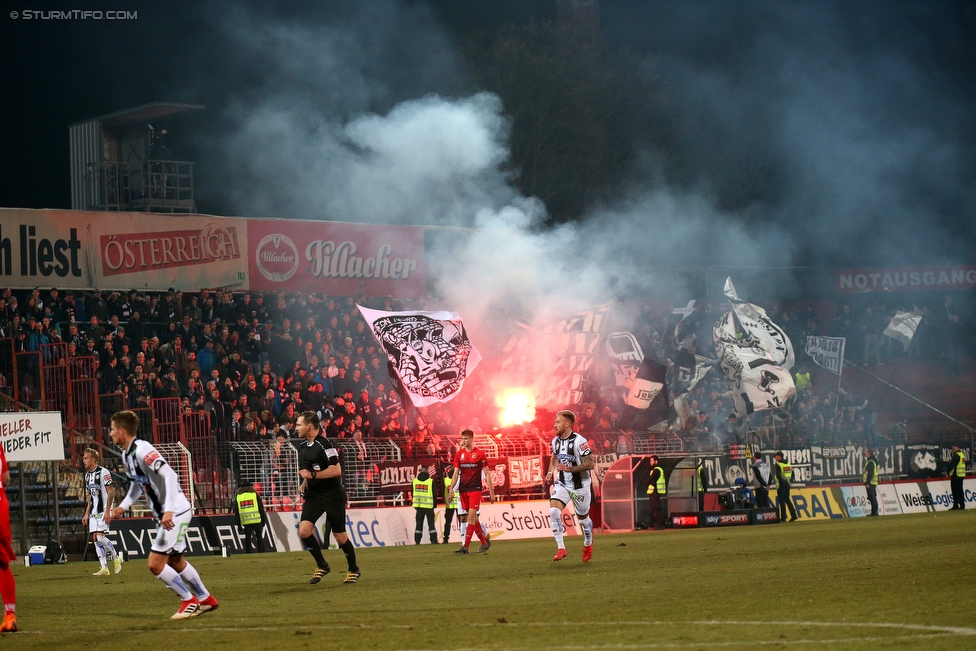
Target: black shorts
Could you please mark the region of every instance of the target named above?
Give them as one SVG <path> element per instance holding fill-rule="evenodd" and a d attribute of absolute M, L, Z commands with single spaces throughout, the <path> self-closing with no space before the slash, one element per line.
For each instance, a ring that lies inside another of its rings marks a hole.
<path fill-rule="evenodd" d="M 346 533 L 345 496 L 344 491 L 337 491 L 333 490 L 326 493 L 314 493 L 305 495 L 301 516 L 301 521 L 308 521 L 315 524 L 322 515 L 326 514 L 329 527 L 332 533 Z"/>

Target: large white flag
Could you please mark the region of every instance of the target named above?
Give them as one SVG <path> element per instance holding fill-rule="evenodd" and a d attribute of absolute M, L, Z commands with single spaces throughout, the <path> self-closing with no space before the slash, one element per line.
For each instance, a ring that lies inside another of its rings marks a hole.
<path fill-rule="evenodd" d="M 758 341 L 766 351 L 766 358 L 770 359 L 777 365 L 787 370 L 791 369 L 795 362 L 795 355 L 792 343 L 784 331 L 770 319 L 763 308 L 757 305 L 740 300 L 730 278 L 726 279 L 724 292 L 732 305 L 732 310 L 724 315 L 720 322 L 724 321 L 723 330 L 733 336 L 740 332 Z"/>
<path fill-rule="evenodd" d="M 836 374 L 841 375 L 844 361 L 846 337 L 807 336 L 805 351 L 818 365 Z"/>
<path fill-rule="evenodd" d="M 795 385 L 789 371 L 795 360 L 792 344 L 783 330 L 769 319 L 763 308 L 740 300 L 729 277 L 726 282 L 725 292 L 733 308 L 717 321 L 714 327 L 713 336 L 721 367 L 736 386 L 735 401 L 736 411 L 741 414 L 782 407 L 796 392 Z"/>
<path fill-rule="evenodd" d="M 917 328 L 922 318 L 922 314 L 918 312 L 906 312 L 898 311 L 884 331 L 884 334 L 902 343 L 904 351 L 907 350 Z"/>
<path fill-rule="evenodd" d="M 471 374 L 481 360 L 481 356 L 468 338 L 461 319 L 457 313 L 443 311 L 433 312 L 414 311 L 388 312 L 357 306 L 364 317 L 377 340 L 385 350 L 392 367 L 414 405 L 420 407 L 449 400 L 459 392 L 465 378 Z"/>

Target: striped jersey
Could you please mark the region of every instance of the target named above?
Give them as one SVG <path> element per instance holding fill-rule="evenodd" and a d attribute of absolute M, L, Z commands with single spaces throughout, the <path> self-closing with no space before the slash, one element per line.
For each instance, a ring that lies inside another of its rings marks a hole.
<path fill-rule="evenodd" d="M 555 436 L 552 441 L 552 454 L 556 456 L 558 461 L 567 466 L 577 466 L 582 464 L 585 457 L 591 454 L 587 439 L 575 432 L 571 432 L 569 436 L 564 439 L 559 436 Z M 571 490 L 577 490 L 590 487 L 591 482 L 590 471 L 571 473 L 563 471 L 557 471 L 554 483 L 560 484 Z"/>
<path fill-rule="evenodd" d="M 113 486 L 113 482 L 110 471 L 100 465 L 93 470 L 85 472 L 85 485 L 89 493 L 91 500 L 91 514 L 103 514 L 108 504 L 108 486 Z"/>
<path fill-rule="evenodd" d="M 176 515 L 186 512 L 191 507 L 180 486 L 177 474 L 151 443 L 138 439 L 133 439 L 132 443 L 123 453 L 123 462 L 127 475 L 132 482 L 128 493 L 120 506 L 127 509 L 143 494 L 145 494 L 151 511 L 158 520 L 168 511 Z"/>

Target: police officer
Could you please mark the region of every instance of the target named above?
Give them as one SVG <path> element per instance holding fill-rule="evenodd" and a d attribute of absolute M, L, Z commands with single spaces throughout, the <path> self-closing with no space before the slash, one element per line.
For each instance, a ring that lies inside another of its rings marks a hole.
<path fill-rule="evenodd" d="M 436 531 L 434 524 L 434 496 L 433 479 L 429 474 L 427 468 L 423 468 L 412 482 L 412 505 L 416 511 L 415 544 L 420 546 L 422 538 L 425 519 L 430 538 L 431 544 L 437 544 Z"/>
<path fill-rule="evenodd" d="M 949 465 L 949 473 L 951 490 L 953 498 L 953 503 L 952 510 L 961 510 L 965 509 L 964 481 L 966 474 L 966 462 L 965 455 L 957 445 L 953 444 L 951 447 L 951 455 Z"/>
<path fill-rule="evenodd" d="M 235 508 L 240 523 L 245 533 L 243 544 L 246 553 L 251 553 L 252 537 L 258 553 L 265 553 L 262 533 L 264 517 L 264 504 L 251 483 L 242 480 L 236 493 Z"/>
<path fill-rule="evenodd" d="M 443 480 L 445 504 L 444 519 L 445 521 L 443 535 L 443 545 L 448 543 L 455 512 L 458 506 L 458 498 L 456 493 L 452 495 L 450 490 L 453 480 L 452 474 L 453 466 L 445 466 Z"/>
<path fill-rule="evenodd" d="M 651 524 L 654 529 L 659 530 L 664 528 L 664 515 L 662 509 L 662 499 L 666 494 L 666 487 L 665 474 L 663 469 L 659 464 L 659 459 L 657 455 L 651 455 L 649 459 L 651 467 L 649 482 L 647 490 L 650 512 Z"/>
<path fill-rule="evenodd" d="M 793 478 L 793 473 L 791 465 L 784 461 L 784 456 L 782 452 L 775 453 L 775 477 L 777 484 L 777 496 L 779 512 L 779 521 L 786 521 L 786 513 L 788 508 L 790 515 L 790 522 L 797 520 L 797 514 L 790 496 L 791 482 Z"/>
<path fill-rule="evenodd" d="M 866 460 L 862 475 L 862 480 L 866 489 L 868 499 L 871 505 L 871 511 L 870 516 L 879 516 L 879 510 L 877 496 L 877 487 L 879 479 L 877 463 L 873 456 L 873 451 L 866 448 L 865 453 Z"/>

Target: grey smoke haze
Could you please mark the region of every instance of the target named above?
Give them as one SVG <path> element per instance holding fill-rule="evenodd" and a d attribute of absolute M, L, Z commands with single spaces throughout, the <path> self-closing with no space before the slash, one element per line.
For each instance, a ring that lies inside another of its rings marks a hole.
<path fill-rule="evenodd" d="M 650 64 L 659 66 L 673 101 L 679 138 L 678 173 L 660 152 L 650 151 L 636 170 L 617 202 L 594 209 L 582 223 L 547 229 L 541 203 L 517 195 L 501 168 L 507 159 L 505 108 L 496 96 L 470 89 L 451 54 L 454 43 L 422 6 L 385 0 L 354 5 L 340 20 L 276 21 L 240 11 L 220 35 L 231 61 L 253 62 L 256 81 L 221 109 L 232 130 L 214 139 L 210 161 L 237 214 L 474 228 L 467 240 L 427 251 L 437 290 L 474 325 L 500 307 L 523 319 L 562 313 L 672 281 L 655 275 L 650 267 L 722 266 L 859 265 L 970 261 L 973 207 L 972 90 L 953 86 L 959 77 L 941 70 L 925 47 L 952 16 L 937 16 L 913 39 L 910 10 L 873 21 L 872 9 L 822 3 L 601 3 L 610 37 L 642 43 Z M 764 275 L 787 293 L 794 287 L 789 274 L 743 273 L 736 279 L 744 296 L 750 296 L 749 282 Z"/>
<path fill-rule="evenodd" d="M 651 0 L 645 3 L 602 3 L 605 26 L 629 39 L 638 38 L 654 54 L 676 102 L 683 159 L 695 162 L 687 186 L 720 192 L 738 204 L 747 222 L 758 228 L 775 222 L 792 236 L 800 263 L 833 266 L 857 266 L 972 262 L 973 211 L 976 207 L 974 143 L 976 112 L 974 37 L 976 14 L 971 3 L 665 2 Z"/>

